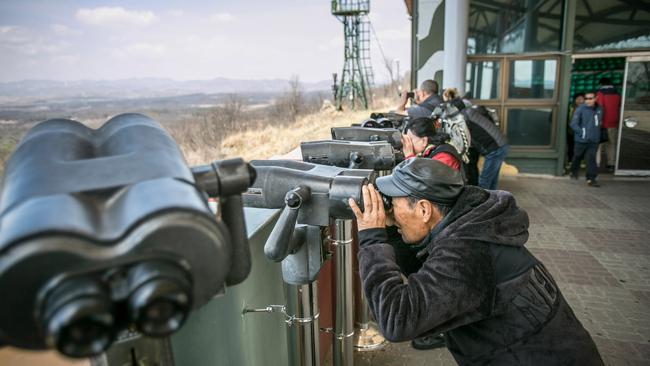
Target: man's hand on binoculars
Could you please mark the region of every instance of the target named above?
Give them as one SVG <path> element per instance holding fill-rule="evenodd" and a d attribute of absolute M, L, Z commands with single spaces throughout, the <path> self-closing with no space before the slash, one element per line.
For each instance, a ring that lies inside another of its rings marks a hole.
<path fill-rule="evenodd" d="M 405 110 L 408 100 L 408 91 L 402 91 L 401 95 L 400 96 L 400 102 L 396 110 L 398 112 L 405 112 Z"/>
<path fill-rule="evenodd" d="M 401 102 L 404 103 L 405 106 L 407 102 L 409 97 L 409 91 L 402 91 L 401 96 Z"/>
<path fill-rule="evenodd" d="M 357 219 L 357 226 L 359 231 L 375 228 L 385 228 L 386 224 L 386 215 L 380 194 L 371 183 L 362 187 L 362 193 L 364 204 L 363 213 L 354 200 L 351 197 L 348 202 Z"/>

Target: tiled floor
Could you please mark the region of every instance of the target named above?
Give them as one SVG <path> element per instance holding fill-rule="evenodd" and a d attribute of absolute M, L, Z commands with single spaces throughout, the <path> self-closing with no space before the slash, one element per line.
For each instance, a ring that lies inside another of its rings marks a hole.
<path fill-rule="evenodd" d="M 609 177 L 601 178 L 602 188 L 587 187 L 584 180 L 575 181 L 564 178 L 537 178 L 519 177 L 500 181 L 500 188 L 513 192 L 519 205 L 529 212 L 531 224 L 528 248 L 545 263 L 559 284 L 564 295 L 583 324 L 589 331 L 597 344 L 603 358 L 608 365 L 650 365 L 650 179 L 622 179 Z M 416 351 L 406 342 L 390 345 L 379 351 L 355 353 L 355 365 L 456 365 L 447 350 Z"/>

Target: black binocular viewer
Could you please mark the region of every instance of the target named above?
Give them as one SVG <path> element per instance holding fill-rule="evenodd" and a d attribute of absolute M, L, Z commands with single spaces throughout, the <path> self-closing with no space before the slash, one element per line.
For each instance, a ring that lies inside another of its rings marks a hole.
<path fill-rule="evenodd" d="M 376 128 L 354 127 L 335 127 L 331 129 L 332 140 L 341 140 L 363 142 L 387 141 L 397 150 L 401 150 L 402 146 L 401 141 L 401 133 L 398 129 L 390 128 Z"/>
<path fill-rule="evenodd" d="M 166 336 L 179 328 L 191 310 L 204 304 L 227 286 L 243 282 L 250 270 L 250 256 L 244 222 L 241 196 L 255 179 L 254 170 L 240 159 L 217 162 L 190 170 L 174 141 L 156 122 L 141 114 L 124 114 L 112 118 L 96 131 L 72 120 L 57 119 L 44 122 L 31 129 L 18 145 L 6 166 L 0 201 L 0 343 L 28 349 L 56 348 L 63 354 L 74 357 L 86 357 L 99 354 L 111 345 L 118 330 L 133 327 L 148 336 Z M 218 197 L 221 217 L 215 217 L 207 205 L 207 196 Z"/>
<path fill-rule="evenodd" d="M 354 123 L 350 126 L 356 127 L 375 128 L 393 128 L 398 130 L 403 131 L 405 127 L 409 120 L 408 115 L 404 115 L 394 112 L 374 112 L 370 114 L 370 117 L 358 123 Z"/>
<path fill-rule="evenodd" d="M 404 159 L 403 153 L 393 148 L 391 144 L 385 141 L 367 142 L 332 140 L 324 140 L 320 141 L 301 142 L 301 149 L 303 161 L 316 164 L 329 165 L 353 169 L 389 170 L 393 169 L 396 165 Z"/>
<path fill-rule="evenodd" d="M 244 206 L 262 208 L 300 208 L 300 213 L 297 217 L 297 223 L 316 226 L 329 226 L 330 218 L 353 219 L 354 215 L 348 204 L 348 199 L 352 198 L 362 206 L 362 186 L 374 180 L 374 172 L 370 170 L 355 170 L 296 161 L 292 160 L 255 160 L 250 162 L 251 166 L 255 169 L 257 176 L 256 180 L 243 196 Z"/>
<path fill-rule="evenodd" d="M 345 167 L 352 169 L 371 169 L 380 173 L 385 173 L 391 170 L 398 164 L 404 160 L 404 153 L 393 148 L 391 144 L 385 141 L 369 142 L 329 140 L 319 141 L 305 142 L 301 143 L 301 149 L 304 161 L 318 164 Z M 389 210 L 392 206 L 392 202 L 391 198 L 382 194 L 382 201 L 386 210 Z"/>
<path fill-rule="evenodd" d="M 293 235 L 297 224 L 305 226 L 327 227 L 332 219 L 353 219 L 354 215 L 349 206 L 348 199 L 353 198 L 359 205 L 363 205 L 362 198 L 362 186 L 374 180 L 374 172 L 370 170 L 355 170 L 288 160 L 251 161 L 258 177 L 244 196 L 244 206 L 249 207 L 282 209 L 280 216 L 265 245 L 265 255 L 271 260 L 280 261 L 296 250 L 301 243 L 300 235 Z"/>

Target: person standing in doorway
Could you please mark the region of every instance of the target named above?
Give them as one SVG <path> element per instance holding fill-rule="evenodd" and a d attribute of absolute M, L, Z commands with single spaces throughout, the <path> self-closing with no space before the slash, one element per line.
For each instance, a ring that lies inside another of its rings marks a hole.
<path fill-rule="evenodd" d="M 588 186 L 599 187 L 599 183 L 596 180 L 597 174 L 596 153 L 600 142 L 603 111 L 596 103 L 596 94 L 592 92 L 585 93 L 585 103 L 577 108 L 574 113 L 570 126 L 574 133 L 574 154 L 570 169 L 571 169 L 571 179 L 577 179 L 581 161 L 584 157 L 587 167 L 586 177 Z"/>
<path fill-rule="evenodd" d="M 602 124 L 602 128 L 606 129 L 607 133 L 607 141 L 603 143 L 599 149 L 597 157 L 600 157 L 600 149 L 604 148 L 606 155 L 606 166 L 609 171 L 613 171 L 615 162 L 616 147 L 618 139 L 618 124 L 620 116 L 621 97 L 612 83 L 611 79 L 602 77 L 599 81 L 599 88 L 596 94 L 597 102 L 602 109 L 603 117 Z"/>

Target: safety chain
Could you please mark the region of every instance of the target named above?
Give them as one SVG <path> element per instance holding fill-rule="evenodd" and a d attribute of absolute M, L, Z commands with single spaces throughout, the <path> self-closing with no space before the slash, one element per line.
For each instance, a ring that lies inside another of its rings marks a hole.
<path fill-rule="evenodd" d="M 332 239 L 332 237 L 331 236 L 327 236 L 326 240 L 329 244 L 334 246 L 351 244 L 353 241 L 352 239 L 344 240 L 338 240 Z"/>
<path fill-rule="evenodd" d="M 289 315 L 286 311 L 286 305 L 270 305 L 264 308 L 259 308 L 255 309 L 245 308 L 242 313 L 244 315 L 248 313 L 261 313 L 259 312 L 268 313 L 273 313 L 275 312 L 283 314 L 285 318 L 285 322 L 288 326 L 292 326 L 295 323 L 302 325 L 311 323 L 318 319 L 320 314 L 318 313 L 311 317 L 307 317 L 301 318 L 294 315 Z"/>

